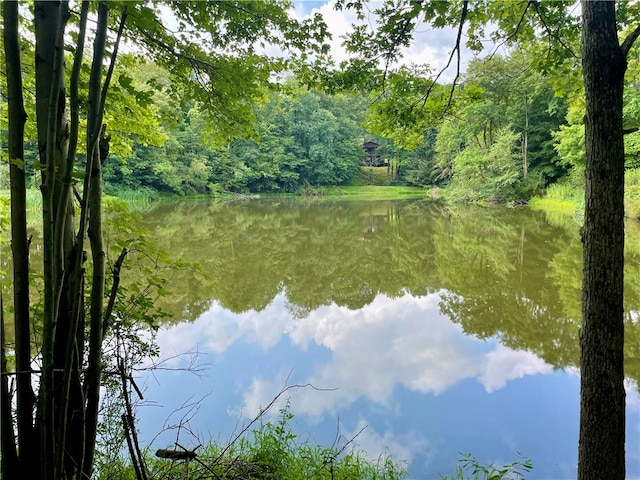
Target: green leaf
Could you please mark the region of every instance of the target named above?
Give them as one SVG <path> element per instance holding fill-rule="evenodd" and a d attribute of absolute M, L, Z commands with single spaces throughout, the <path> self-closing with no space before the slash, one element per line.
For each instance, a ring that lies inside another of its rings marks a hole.
<path fill-rule="evenodd" d="M 9 159 L 9 164 L 12 165 L 17 166 L 20 170 L 24 170 L 25 166 L 25 163 L 23 159 L 19 159 L 15 158 L 16 159 Z"/>

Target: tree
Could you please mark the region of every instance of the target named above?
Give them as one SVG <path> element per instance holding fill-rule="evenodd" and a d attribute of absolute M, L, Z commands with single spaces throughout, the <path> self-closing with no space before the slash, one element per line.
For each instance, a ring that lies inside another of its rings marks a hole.
<path fill-rule="evenodd" d="M 4 478 L 58 479 L 90 478 L 93 471 L 101 380 L 103 376 L 102 345 L 114 319 L 112 299 L 117 296 L 119 270 L 128 251 L 125 247 L 115 263 L 108 265 L 102 225 L 102 171 L 109 154 L 111 140 L 105 121 L 113 122 L 109 131 L 118 132 L 117 113 L 130 114 L 136 103 L 110 105 L 109 92 L 121 41 L 126 36 L 132 49 L 150 56 L 169 71 L 169 85 L 149 84 L 155 88 L 165 88 L 168 94 L 198 104 L 208 116 L 211 135 L 226 140 L 251 129 L 251 100 L 262 95 L 273 74 L 289 67 L 286 61 L 261 54 L 254 45 L 276 44 L 296 58 L 295 51 L 319 49 L 327 30 L 318 18 L 302 23 L 289 19 L 286 3 L 233 1 L 221 2 L 171 2 L 171 11 L 177 26 L 174 34 L 163 25 L 160 11 L 143 2 L 81 2 L 78 11 L 66 1 L 36 1 L 33 5 L 33 32 L 20 33 L 20 5 L 11 1 L 3 3 L 5 66 L 9 124 L 9 159 L 11 166 L 11 217 L 14 276 L 15 369 L 9 373 L 3 334 L 2 383 L 2 472 Z M 41 175 L 44 265 L 42 275 L 44 288 L 42 304 L 30 305 L 28 252 L 29 241 L 26 233 L 24 131 L 36 131 L 39 153 L 37 165 Z M 20 42 L 34 42 L 35 58 L 28 75 L 34 80 L 35 111 L 26 116 L 23 94 L 33 91 L 22 85 Z M 121 92 L 143 100 L 146 92 L 136 91 L 129 77 L 120 75 Z M 7 395 L 9 374 L 17 378 L 15 413 Z M 85 44 L 92 36 L 92 58 L 85 58 Z M 193 173 L 203 173 L 196 160 L 190 164 Z M 107 287 L 108 266 L 113 270 L 113 282 Z M 84 170 L 80 173 L 80 152 L 85 155 Z M 66 59 L 73 65 L 68 75 L 65 66 Z M 35 117 L 35 130 L 26 120 Z M 91 33 L 87 22 L 95 19 Z M 124 132 L 117 133 L 131 143 Z M 40 366 L 33 372 L 33 361 Z"/>
<path fill-rule="evenodd" d="M 583 276 L 581 350 L 581 404 L 578 479 L 613 478 L 625 479 L 625 421 L 623 284 L 624 262 L 624 172 L 623 111 L 624 76 L 627 65 L 626 58 L 640 31 L 640 25 L 620 44 L 618 38 L 615 3 L 609 2 L 594 2 L 582 1 L 582 43 L 586 114 L 585 119 L 586 174 L 585 179 L 585 214 L 583 230 Z"/>
<path fill-rule="evenodd" d="M 488 200 L 504 202 L 513 199 L 515 185 L 522 177 L 522 172 L 520 168 L 521 156 L 519 149 L 518 135 L 507 128 L 503 128 L 494 133 L 495 138 L 492 144 L 486 148 L 475 146 L 470 146 L 456 156 L 453 161 L 453 176 L 450 186 L 450 195 L 455 198 L 461 198 L 468 201 Z"/>
<path fill-rule="evenodd" d="M 625 404 L 623 360 L 623 270 L 624 224 L 623 198 L 624 186 L 623 98 L 626 58 L 640 33 L 637 4 L 582 0 L 581 22 L 571 14 L 567 4 L 560 2 L 474 2 L 465 0 L 449 2 L 385 2 L 376 9 L 378 27 L 372 35 L 364 24 L 358 27 L 348 43 L 353 50 L 368 51 L 372 62 L 382 62 L 385 72 L 390 69 L 401 50 L 408 45 L 421 20 L 438 28 L 452 26 L 457 29 L 457 38 L 449 62 L 456 56 L 459 68 L 462 33 L 466 31 L 468 47 L 479 51 L 487 23 L 491 21 L 495 28 L 491 35 L 494 41 L 532 46 L 540 32 L 547 37 L 542 48 L 547 49 L 546 55 L 538 55 L 535 65 L 545 73 L 555 70 L 568 77 L 579 56 L 570 48 L 580 32 L 586 109 L 585 124 L 586 166 L 585 214 L 583 232 L 583 283 L 581 347 L 581 403 L 578 478 L 582 479 L 611 478 L 623 479 L 625 475 Z M 363 19 L 366 14 L 363 1 L 338 2 L 338 9 L 347 6 L 356 9 Z M 620 43 L 617 28 L 630 27 L 630 32 Z M 350 66 L 362 69 L 361 61 Z"/>

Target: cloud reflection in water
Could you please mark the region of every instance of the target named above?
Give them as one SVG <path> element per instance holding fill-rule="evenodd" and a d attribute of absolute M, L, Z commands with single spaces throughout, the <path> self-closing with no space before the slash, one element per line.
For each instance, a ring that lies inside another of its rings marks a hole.
<path fill-rule="evenodd" d="M 476 378 L 488 392 L 503 388 L 509 380 L 539 373 L 549 373 L 553 368 L 531 353 L 511 350 L 495 342 L 484 342 L 465 335 L 460 327 L 438 312 L 439 294 L 435 293 L 420 297 L 408 295 L 394 299 L 380 295 L 370 304 L 359 310 L 352 310 L 334 305 L 319 308 L 300 320 L 286 318 L 279 306 L 284 300 L 280 297 L 259 317 L 246 313 L 233 326 L 224 321 L 224 325 L 211 326 L 209 345 L 219 347 L 223 338 L 243 338 L 267 348 L 275 343 L 274 328 L 264 329 L 263 323 L 280 323 L 282 335 L 287 335 L 292 343 L 304 349 L 312 342 L 331 351 L 330 362 L 316 365 L 310 377 L 303 380 L 318 387 L 339 389 L 330 395 L 320 395 L 312 390 L 299 391 L 293 406 L 294 413 L 315 416 L 347 406 L 361 397 L 390 408 L 394 389 L 399 384 L 412 391 L 439 394 L 462 380 Z M 244 398 L 248 413 L 256 411 L 260 405 L 265 405 L 282 386 L 282 378 L 254 379 Z"/>
<path fill-rule="evenodd" d="M 321 388 L 337 388 L 330 396 L 309 389 L 299 392 L 292 407 L 294 413 L 315 416 L 347 406 L 361 397 L 386 407 L 391 407 L 393 390 L 400 385 L 412 391 L 439 394 L 462 380 L 474 378 L 489 392 L 503 388 L 510 380 L 540 373 L 551 373 L 552 367 L 530 352 L 511 350 L 495 341 L 485 342 L 465 335 L 459 325 L 453 323 L 439 312 L 440 294 L 433 293 L 419 298 L 408 294 L 394 299 L 379 294 L 370 304 L 359 310 L 353 310 L 333 304 L 310 312 L 305 318 L 295 319 L 287 312 L 285 294 L 280 294 L 264 311 L 233 314 L 214 303 L 207 313 L 193 323 L 183 323 L 158 334 L 158 341 L 163 352 L 178 352 L 190 350 L 196 344 L 217 354 L 223 353 L 240 339 L 268 351 L 285 336 L 303 351 L 312 343 L 331 352 L 330 362 L 315 365 L 309 377 L 302 380 Z M 253 378 L 244 396 L 245 405 L 242 411 L 251 416 L 270 401 L 284 384 L 281 374 L 273 378 Z M 296 367 L 293 358 L 290 368 Z"/>
<path fill-rule="evenodd" d="M 206 384 L 209 392 L 215 387 L 215 405 L 206 409 L 210 418 L 199 421 L 209 429 L 223 428 L 219 415 L 250 419 L 280 391 L 293 371 L 289 382 L 337 390 L 326 392 L 307 388 L 294 391 L 290 408 L 297 418 L 303 418 L 309 427 L 328 421 L 321 444 L 331 443 L 339 416 L 341 433 L 346 437 L 354 434 L 365 424 L 370 425 L 358 438 L 357 444 L 374 458 L 386 450 L 396 458 L 413 461 L 412 468 L 417 478 L 449 472 L 459 450 L 490 456 L 497 452 L 504 457 L 483 457 L 487 461 L 513 461 L 516 449 L 541 460 L 536 464 L 536 472 L 551 477 L 574 476 L 577 429 L 577 395 L 576 374 L 551 375 L 553 368 L 531 352 L 508 349 L 496 339 L 485 341 L 465 334 L 461 327 L 439 312 L 440 292 L 418 297 L 407 294 L 395 299 L 380 295 L 359 311 L 333 305 L 318 308 L 301 319 L 292 314 L 284 293 L 279 294 L 263 311 L 234 314 L 214 302 L 206 313 L 193 323 L 183 323 L 159 332 L 157 340 L 165 356 L 195 349 L 208 353 L 207 361 L 215 362 L 215 376 L 225 377 Z M 170 395 L 187 395 L 191 386 L 174 388 Z M 531 379 L 508 388 L 511 382 L 524 377 Z M 638 419 L 629 417 L 632 432 Z"/>

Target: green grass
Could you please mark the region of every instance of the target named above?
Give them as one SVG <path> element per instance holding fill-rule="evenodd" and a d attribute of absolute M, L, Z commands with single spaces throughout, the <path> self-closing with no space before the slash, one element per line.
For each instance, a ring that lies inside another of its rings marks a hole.
<path fill-rule="evenodd" d="M 40 190 L 36 188 L 30 188 L 26 190 L 26 201 L 28 210 L 34 210 L 39 209 L 42 205 L 42 196 Z M 10 198 L 10 189 L 0 189 L 0 198 Z"/>
<path fill-rule="evenodd" d="M 386 167 L 361 167 L 355 177 L 351 184 L 356 186 L 373 185 L 381 186 L 390 184 L 389 173 L 389 169 Z"/>
<path fill-rule="evenodd" d="M 485 465 L 480 463 L 470 454 L 463 454 L 456 469 L 455 474 L 446 476 L 442 476 L 442 480 L 524 480 L 526 476 L 533 468 L 531 460 L 523 457 L 517 451 L 518 460 L 506 465 L 498 466 L 493 464 Z"/>
<path fill-rule="evenodd" d="M 584 189 L 576 187 L 569 182 L 565 181 L 550 186 L 542 197 L 533 197 L 529 203 L 532 210 L 539 210 L 543 211 L 549 216 L 562 216 L 578 218 L 582 218 L 584 207 Z"/>
<path fill-rule="evenodd" d="M 633 219 L 640 220 L 640 169 L 635 169 L 631 170 L 627 170 L 625 174 L 625 212 L 626 216 Z"/>
<path fill-rule="evenodd" d="M 384 186 L 368 185 L 358 186 L 351 185 L 347 186 L 324 187 L 323 192 L 324 196 L 369 200 L 382 199 L 393 199 L 415 197 L 425 197 L 427 193 L 424 189 L 415 187 L 401 186 Z"/>
<path fill-rule="evenodd" d="M 577 210 L 578 202 L 570 200 L 560 200 L 543 197 L 535 197 L 530 200 L 530 207 L 534 210 L 540 210 L 549 211 L 572 215 Z"/>
<path fill-rule="evenodd" d="M 129 203 L 150 203 L 159 199 L 160 195 L 157 191 L 147 187 L 143 187 L 136 189 L 108 186 L 105 190 L 107 194 L 114 196 Z"/>
<path fill-rule="evenodd" d="M 185 467 L 184 461 L 167 459 L 167 454 L 189 452 L 185 447 L 171 446 L 162 449 L 164 458 L 159 458 L 147 451 L 145 463 L 149 478 L 158 479 L 195 478 L 214 478 L 224 480 L 264 479 L 269 480 L 400 480 L 407 476 L 404 462 L 399 462 L 386 452 L 373 459 L 356 447 L 358 434 L 351 438 L 337 436 L 333 446 L 323 447 L 307 436 L 299 436 L 291 430 L 294 419 L 287 404 L 273 420 L 262 419 L 254 430 L 238 437 L 229 444 L 212 443 L 203 448 L 195 448 L 196 457 Z M 479 463 L 472 454 L 462 454 L 453 474 L 439 476 L 444 480 L 524 480 L 533 468 L 531 460 L 516 452 L 517 460 L 505 465 Z M 133 469 L 127 457 L 121 456 L 115 459 L 103 457 L 99 449 L 96 480 L 115 478 L 122 480 L 135 480 Z"/>
<path fill-rule="evenodd" d="M 137 211 L 146 209 L 160 199 L 160 193 L 146 187 L 138 190 L 125 189 L 107 190 L 105 197 L 112 196 L 124 201 L 129 205 L 131 209 Z M 42 204 L 42 196 L 40 190 L 36 188 L 30 188 L 26 190 L 27 218 L 29 225 L 42 226 L 41 212 Z M 10 192 L 7 188 L 0 190 L 0 198 L 10 199 Z"/>
<path fill-rule="evenodd" d="M 287 408 L 281 409 L 281 414 L 272 421 L 263 421 L 256 429 L 228 445 L 213 443 L 203 448 L 196 449 L 197 459 L 188 463 L 188 477 L 183 476 L 185 472 L 184 462 L 155 457 L 152 452 L 147 452 L 145 462 L 150 478 L 159 479 L 198 478 L 212 478 L 228 480 L 261 479 L 270 480 L 300 480 L 305 479 L 328 480 L 398 480 L 407 476 L 402 464 L 395 461 L 386 453 L 373 460 L 366 458 L 365 453 L 355 448 L 348 440 L 341 437 L 330 447 L 322 447 L 310 438 L 296 435 L 291 428 L 293 416 Z M 115 478 L 122 480 L 135 480 L 133 469 L 127 458 L 106 459 L 98 455 L 97 480 Z M 176 446 L 168 446 L 164 450 L 185 452 Z"/>
<path fill-rule="evenodd" d="M 530 201 L 530 205 L 533 210 L 540 210 L 544 211 L 548 214 L 559 216 L 564 215 L 573 217 L 581 220 L 584 213 L 584 189 L 574 186 L 568 181 L 564 181 L 550 186 L 546 191 L 543 197 L 533 197 Z M 630 169 L 625 171 L 625 196 L 624 200 L 626 217 L 640 221 L 640 169 Z"/>
<path fill-rule="evenodd" d="M 26 189 L 27 219 L 27 223 L 29 227 L 42 228 L 42 215 L 41 211 L 42 203 L 42 196 L 40 190 L 35 188 Z M 0 204 L 0 208 L 1 210 L 0 215 L 6 215 L 8 219 L 10 212 L 10 192 L 7 188 L 0 190 L 0 198 L 7 201 Z"/>

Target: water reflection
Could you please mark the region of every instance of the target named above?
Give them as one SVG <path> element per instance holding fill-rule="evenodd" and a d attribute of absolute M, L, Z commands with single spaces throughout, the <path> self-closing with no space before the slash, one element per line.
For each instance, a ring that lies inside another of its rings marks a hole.
<path fill-rule="evenodd" d="M 424 393 L 440 394 L 450 387 L 466 379 L 476 379 L 488 393 L 504 387 L 509 380 L 539 373 L 549 373 L 553 368 L 532 353 L 512 350 L 497 342 L 483 342 L 463 334 L 462 329 L 439 313 L 440 294 L 435 293 L 422 297 L 404 296 L 398 300 L 379 295 L 370 304 L 358 310 L 332 305 L 315 310 L 303 319 L 297 320 L 285 314 L 285 294 L 280 295 L 262 313 L 251 312 L 232 316 L 217 304 L 193 324 L 182 324 L 159 338 L 163 350 L 178 351 L 197 344 L 215 353 L 221 354 L 239 340 L 258 346 L 266 350 L 274 348 L 286 336 L 287 342 L 305 352 L 311 344 L 325 348 L 331 355 L 328 361 L 315 363 L 310 376 L 305 381 L 319 387 L 328 388 L 339 386 L 339 390 L 329 395 L 319 395 L 311 389 L 300 392 L 293 413 L 318 416 L 350 405 L 360 397 L 385 407 L 391 406 L 393 390 L 400 385 L 409 390 Z M 282 386 L 282 378 L 255 381 L 243 397 L 249 413 L 268 403 Z"/>
<path fill-rule="evenodd" d="M 201 264 L 206 275 L 178 271 L 170 301 L 162 305 L 177 320 L 186 320 L 162 331 L 157 339 L 166 354 L 199 348 L 215 365 L 208 380 L 196 381 L 166 373 L 148 384 L 150 397 L 168 406 L 183 403 L 186 395 L 209 395 L 197 421 L 204 431 L 230 433 L 238 416 L 253 417 L 288 381 L 337 391 L 298 390 L 291 405 L 300 427 L 330 445 L 339 416 L 343 434 L 355 433 L 364 422 L 370 425 L 358 444 L 376 457 L 384 446 L 397 456 L 411 461 L 411 472 L 418 478 L 438 478 L 437 473 L 452 471 L 459 450 L 473 452 L 482 461 L 511 461 L 517 449 L 534 459 L 536 479 L 575 477 L 578 406 L 578 331 L 580 311 L 581 249 L 576 225 L 550 225 L 542 215 L 523 210 L 448 209 L 423 201 L 379 202 L 307 202 L 279 200 L 220 204 L 201 202 L 165 205 L 145 217 L 159 245 L 177 259 Z M 625 291 L 627 307 L 626 368 L 632 382 L 628 397 L 628 470 L 631 477 L 640 475 L 637 456 L 639 427 L 637 385 L 640 368 L 638 310 L 640 256 L 630 241 L 627 254 Z M 143 418 L 142 431 L 157 431 L 149 417 Z"/>
<path fill-rule="evenodd" d="M 160 247 L 177 259 L 201 265 L 206 276 L 182 270 L 173 281 L 173 292 L 161 306 L 177 321 L 198 319 L 215 301 L 232 312 L 263 311 L 277 295 L 285 293 L 288 311 L 296 318 L 303 318 L 318 308 L 334 304 L 355 310 L 371 304 L 378 295 L 396 299 L 408 294 L 419 296 L 442 290 L 446 291 L 440 298 L 440 312 L 462 327 L 464 332 L 483 339 L 499 336 L 504 346 L 532 351 L 556 368 L 578 367 L 579 349 L 577 336 L 580 316 L 581 250 L 577 224 L 558 226 L 548 224 L 543 215 L 526 210 L 465 208 L 450 210 L 422 200 L 390 202 L 304 202 L 293 200 L 275 200 L 219 204 L 208 202 L 192 202 L 164 205 L 146 217 Z M 640 244 L 633 236 L 628 243 L 625 271 L 625 299 L 628 315 L 626 336 L 627 374 L 637 381 L 640 371 L 640 328 L 634 314 L 640 304 Z"/>
<path fill-rule="evenodd" d="M 575 443 L 577 436 L 578 377 L 576 372 L 554 373 L 552 367 L 530 352 L 510 349 L 495 339 L 484 341 L 464 334 L 460 327 L 439 313 L 440 292 L 418 297 L 407 295 L 395 300 L 381 295 L 359 312 L 335 305 L 319 308 L 301 321 L 287 313 L 285 295 L 281 294 L 262 312 L 232 313 L 215 302 L 207 313 L 193 323 L 183 323 L 161 333 L 158 340 L 165 353 L 196 347 L 216 361 L 209 380 L 176 388 L 177 376 L 171 375 L 169 392 L 164 389 L 168 379 L 160 377 L 160 387 L 149 396 L 177 406 L 188 396 L 212 393 L 206 404 L 208 414 L 198 418 L 197 426 L 213 425 L 223 436 L 231 432 L 238 416 L 249 418 L 270 402 L 285 383 L 313 384 L 320 388 L 338 388 L 334 391 L 300 390 L 293 395 L 291 409 L 297 416 L 297 428 L 330 443 L 339 417 L 344 436 L 354 435 L 366 423 L 369 427 L 357 443 L 374 457 L 386 449 L 410 462 L 415 478 L 437 478 L 437 473 L 452 470 L 458 450 L 471 451 L 487 461 L 509 461 L 518 449 L 536 459 L 536 478 L 567 478 L 575 476 Z M 629 413 L 630 461 L 638 446 L 632 434 L 640 425 L 637 414 Z M 630 390 L 630 409 L 638 409 L 637 396 Z"/>

